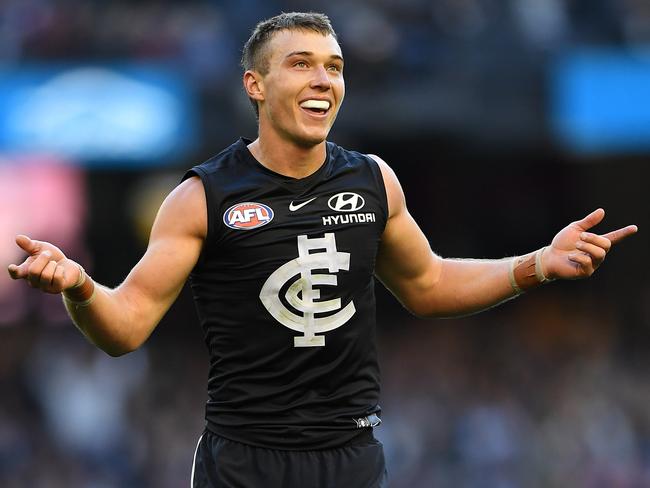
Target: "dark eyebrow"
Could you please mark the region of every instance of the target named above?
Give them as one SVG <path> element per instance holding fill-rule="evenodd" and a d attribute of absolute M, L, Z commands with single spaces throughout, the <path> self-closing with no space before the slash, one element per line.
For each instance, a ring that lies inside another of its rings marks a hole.
<path fill-rule="evenodd" d="M 310 57 L 314 55 L 314 53 L 309 51 L 293 51 L 286 55 L 285 59 L 294 56 L 305 56 Z M 332 54 L 329 59 L 336 59 L 342 61 L 340 62 L 344 62 L 344 61 L 343 57 L 337 54 Z"/>

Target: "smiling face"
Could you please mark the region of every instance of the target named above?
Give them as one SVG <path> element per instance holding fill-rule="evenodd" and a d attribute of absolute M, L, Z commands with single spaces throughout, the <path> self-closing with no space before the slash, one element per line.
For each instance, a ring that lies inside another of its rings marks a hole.
<path fill-rule="evenodd" d="M 339 44 L 333 36 L 305 30 L 282 30 L 274 34 L 265 49 L 268 61 L 268 71 L 264 74 L 254 71 L 247 71 L 244 76 L 244 82 L 249 96 L 258 102 L 260 136 L 273 139 L 277 138 L 302 147 L 312 147 L 324 142 L 333 124 L 344 97 L 343 60 Z"/>

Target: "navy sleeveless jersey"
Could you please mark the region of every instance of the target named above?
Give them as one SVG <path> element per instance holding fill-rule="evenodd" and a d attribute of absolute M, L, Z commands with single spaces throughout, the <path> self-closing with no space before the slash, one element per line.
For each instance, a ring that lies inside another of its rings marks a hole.
<path fill-rule="evenodd" d="M 205 190 L 208 213 L 208 231 L 202 254 L 189 279 L 210 356 L 206 417 L 208 430 L 232 440 L 268 448 L 298 450 L 332 448 L 350 443 L 363 432 L 363 417 L 379 413 L 379 374 L 375 335 L 374 265 L 379 244 L 388 216 L 386 193 L 379 168 L 374 159 L 327 142 L 327 160 L 314 174 L 300 180 L 278 174 L 261 165 L 251 154 L 242 138 L 215 157 L 189 171 L 184 177 L 200 176 Z"/>

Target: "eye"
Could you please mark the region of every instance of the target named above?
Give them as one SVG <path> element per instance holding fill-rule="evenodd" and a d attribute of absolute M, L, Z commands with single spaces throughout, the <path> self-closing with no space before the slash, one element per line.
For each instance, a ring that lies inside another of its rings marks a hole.
<path fill-rule="evenodd" d="M 304 61 L 299 61 L 295 63 L 294 66 L 300 68 L 307 68 L 308 66 L 306 62 Z"/>
<path fill-rule="evenodd" d="M 342 70 L 341 66 L 337 65 L 331 65 L 326 68 L 330 71 L 339 72 L 343 71 Z"/>

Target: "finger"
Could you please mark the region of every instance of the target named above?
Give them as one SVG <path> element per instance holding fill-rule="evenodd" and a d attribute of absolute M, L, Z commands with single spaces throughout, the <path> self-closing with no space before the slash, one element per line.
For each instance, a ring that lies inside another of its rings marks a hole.
<path fill-rule="evenodd" d="M 602 236 L 608 238 L 611 242 L 613 244 L 620 242 L 624 239 L 634 234 L 638 231 L 638 227 L 635 225 L 630 225 L 625 227 L 608 233 Z"/>
<path fill-rule="evenodd" d="M 582 253 L 572 253 L 574 254 L 569 254 L 568 259 L 572 262 L 577 264 L 582 273 L 588 276 L 593 273 L 593 265 L 591 257 L 589 255 Z"/>
<path fill-rule="evenodd" d="M 597 268 L 603 261 L 605 259 L 606 253 L 605 249 L 593 244 L 582 241 L 578 241 L 576 244 L 576 248 L 583 252 L 588 254 L 591 258 L 594 268 Z"/>
<path fill-rule="evenodd" d="M 48 264 L 52 254 L 46 251 L 36 257 L 28 267 L 28 273 L 27 278 L 31 286 L 38 287 L 40 283 L 40 277 L 44 269 Z"/>
<path fill-rule="evenodd" d="M 603 249 L 607 252 L 610 250 L 612 244 L 610 240 L 606 237 L 595 234 L 588 232 L 583 232 L 580 236 L 580 240 L 588 243 L 593 244 Z"/>
<path fill-rule="evenodd" d="M 40 280 L 39 284 L 40 288 L 44 289 L 48 289 L 51 287 L 53 278 L 57 267 L 56 261 L 50 260 L 45 266 L 40 276 Z"/>
<path fill-rule="evenodd" d="M 54 275 L 52 281 L 52 291 L 57 293 L 63 290 L 64 285 L 65 281 L 65 268 L 62 266 L 57 266 L 55 270 Z"/>
<path fill-rule="evenodd" d="M 24 278 L 26 274 L 22 271 L 20 267 L 14 264 L 10 264 L 7 269 L 10 276 L 13 280 Z"/>
<path fill-rule="evenodd" d="M 38 251 L 38 242 L 31 239 L 25 235 L 17 235 L 15 239 L 17 245 L 22 249 L 29 254 L 32 254 Z"/>
<path fill-rule="evenodd" d="M 10 276 L 14 279 L 26 279 L 28 275 L 28 270 L 31 263 L 35 260 L 35 256 L 29 256 L 23 263 L 19 265 L 13 264 L 8 265 L 8 269 Z"/>
<path fill-rule="evenodd" d="M 580 226 L 583 230 L 587 230 L 601 222 L 605 216 L 605 212 L 602 208 L 598 208 L 585 217 L 581 220 L 575 223 Z"/>

